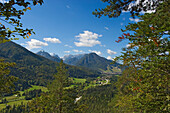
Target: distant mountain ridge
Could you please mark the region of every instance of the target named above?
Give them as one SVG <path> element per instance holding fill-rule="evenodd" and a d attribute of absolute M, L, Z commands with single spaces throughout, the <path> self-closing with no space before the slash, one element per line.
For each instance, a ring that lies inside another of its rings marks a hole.
<path fill-rule="evenodd" d="M 106 73 L 119 73 L 120 75 L 121 71 L 120 65 L 119 63 L 111 64 L 112 62 L 112 60 L 109 60 L 96 54 L 97 53 L 91 53 L 87 54 L 82 54 L 75 56 L 77 55 L 72 55 L 66 56 L 66 57 L 64 61 L 67 64 L 83 67 L 84 67 L 100 71 Z"/>
<path fill-rule="evenodd" d="M 53 75 L 57 72 L 56 69 L 56 67 L 60 64 L 57 62 L 55 62 L 39 55 L 35 54 L 34 53 L 19 45 L 11 41 L 10 42 L 2 43 L 0 45 L 0 59 L 4 59 L 6 61 L 11 62 L 15 62 L 16 64 L 16 66 L 12 68 L 11 67 L 11 71 L 10 75 L 13 75 L 19 78 L 20 78 L 20 80 L 19 84 L 22 84 L 23 86 L 24 88 L 24 84 L 39 85 L 43 85 L 41 86 L 47 85 L 48 82 L 53 79 Z M 68 70 L 69 76 L 73 77 L 77 77 L 81 78 L 86 77 L 95 77 L 100 75 L 101 74 L 96 71 L 74 66 L 66 65 L 66 67 Z"/>
<path fill-rule="evenodd" d="M 56 62 L 60 62 L 61 60 L 59 56 L 57 55 L 53 55 L 53 56 L 49 54 L 50 53 L 43 51 L 45 50 L 42 50 L 36 53 L 37 54 L 44 57 L 48 59 Z"/>
<path fill-rule="evenodd" d="M 63 57 L 64 63 L 71 65 L 76 65 L 76 61 L 77 63 L 79 59 L 80 60 L 85 54 L 79 54 L 77 55 L 66 55 Z"/>
<path fill-rule="evenodd" d="M 66 55 L 63 57 L 64 63 L 75 66 L 88 68 L 94 70 L 98 71 L 102 73 L 109 74 L 120 74 L 121 72 L 120 64 L 118 63 L 111 64 L 112 62 L 112 60 L 109 60 L 96 54 L 97 53 L 91 53 L 87 54 L 83 54 L 71 55 Z M 37 54 L 42 56 L 48 59 L 56 62 L 60 62 L 61 60 L 58 55 L 53 55 L 55 56 L 50 55 L 49 53 L 42 50 L 43 51 L 39 51 Z"/>

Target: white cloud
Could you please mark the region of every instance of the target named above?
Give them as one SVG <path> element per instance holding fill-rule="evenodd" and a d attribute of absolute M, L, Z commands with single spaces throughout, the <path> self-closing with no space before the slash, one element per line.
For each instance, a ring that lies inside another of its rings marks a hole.
<path fill-rule="evenodd" d="M 98 54 L 96 55 L 100 55 L 103 54 L 99 51 L 91 50 L 88 51 L 90 52 Z"/>
<path fill-rule="evenodd" d="M 103 27 L 107 30 L 109 30 L 109 28 L 107 27 Z"/>
<path fill-rule="evenodd" d="M 128 11 L 122 10 L 123 14 L 124 13 L 130 12 Z"/>
<path fill-rule="evenodd" d="M 128 44 L 126 46 L 127 48 L 131 46 L 132 45 Z"/>
<path fill-rule="evenodd" d="M 75 45 L 79 47 L 84 47 L 82 46 L 87 47 L 92 47 L 98 44 L 101 44 L 100 40 L 99 42 L 98 39 L 100 37 L 102 37 L 102 35 L 99 35 L 99 34 L 88 31 L 84 31 L 84 33 L 80 33 L 80 34 L 74 37 L 79 38 L 78 41 L 80 42 L 74 42 Z"/>
<path fill-rule="evenodd" d="M 84 52 L 82 50 L 78 50 L 74 49 L 73 51 L 77 53 L 80 52 Z"/>
<path fill-rule="evenodd" d="M 55 43 L 61 43 L 61 41 L 59 39 L 55 38 L 44 38 L 42 39 L 48 42 Z"/>
<path fill-rule="evenodd" d="M 139 22 L 141 20 L 136 18 L 135 19 L 131 18 L 129 18 L 129 19 L 130 21 Z"/>
<path fill-rule="evenodd" d="M 153 4 L 153 0 L 143 0 L 145 1 L 141 0 L 136 0 L 136 2 L 134 2 L 130 3 L 128 9 L 132 8 L 134 6 L 139 5 L 140 2 L 142 2 L 142 5 L 145 6 L 146 6 L 147 3 L 151 3 L 152 6 Z M 156 11 L 157 10 L 147 10 L 146 12 L 144 11 L 139 12 L 144 14 L 145 13 L 152 13 Z M 125 10 L 121 11 L 124 13 L 128 12 L 130 11 L 123 11 Z"/>
<path fill-rule="evenodd" d="M 64 51 L 64 53 L 70 53 L 70 51 Z"/>
<path fill-rule="evenodd" d="M 108 56 L 107 59 L 109 60 L 113 60 L 111 56 Z"/>
<path fill-rule="evenodd" d="M 169 51 L 166 51 L 165 54 L 168 55 L 169 55 Z"/>
<path fill-rule="evenodd" d="M 73 48 L 73 47 L 66 44 L 67 45 L 63 45 L 66 47 Z"/>
<path fill-rule="evenodd" d="M 48 53 L 52 56 L 55 56 L 55 53 Z"/>
<path fill-rule="evenodd" d="M 118 53 L 116 52 L 115 52 L 109 49 L 107 49 L 107 53 L 111 55 L 116 54 Z"/>
<path fill-rule="evenodd" d="M 122 25 L 123 25 L 123 23 L 119 23 Z"/>
<path fill-rule="evenodd" d="M 67 6 L 65 7 L 69 9 L 71 7 L 69 5 L 65 5 Z"/>
<path fill-rule="evenodd" d="M 123 18 L 124 21 L 126 18 Z"/>
<path fill-rule="evenodd" d="M 1 3 L 8 3 L 10 1 L 8 0 L 0 0 Z"/>
<path fill-rule="evenodd" d="M 106 47 L 106 45 L 99 45 L 102 47 Z"/>
<path fill-rule="evenodd" d="M 144 11 L 140 12 L 144 14 L 147 13 L 153 13 L 157 10 L 147 10 L 149 11 L 144 12 L 146 11 Z"/>
<path fill-rule="evenodd" d="M 31 41 L 27 41 L 26 44 L 23 44 L 27 46 L 25 47 L 30 50 L 36 48 L 41 48 L 43 46 L 48 46 L 48 44 L 44 42 L 34 39 L 31 39 Z"/>

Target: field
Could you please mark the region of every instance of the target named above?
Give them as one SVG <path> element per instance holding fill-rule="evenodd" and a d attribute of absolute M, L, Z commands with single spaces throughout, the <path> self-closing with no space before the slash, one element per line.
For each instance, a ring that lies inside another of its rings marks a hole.
<path fill-rule="evenodd" d="M 86 81 L 86 79 L 74 78 L 73 81 L 75 83 L 85 83 Z"/>
<path fill-rule="evenodd" d="M 11 106 L 15 104 L 18 105 L 22 103 L 23 102 L 24 103 L 26 103 L 32 100 L 25 100 L 25 96 L 17 97 L 15 93 L 14 95 L 5 97 L 8 102 L 7 105 L 11 105 Z M 32 85 L 32 87 L 24 91 L 20 91 L 18 92 L 22 95 L 24 92 L 29 91 L 36 89 L 40 89 L 45 92 L 48 91 L 46 87 L 40 86 Z M 6 107 L 6 104 L 0 104 L 0 109 L 4 109 L 2 108 Z M 1 103 L 1 99 L 0 101 Z"/>
<path fill-rule="evenodd" d="M 9 96 L 3 97 L 8 101 L 7 105 L 11 105 L 11 106 L 15 104 L 16 105 L 18 105 L 22 103 L 22 102 L 24 103 L 26 103 L 32 100 L 25 100 L 25 96 L 22 96 L 23 93 L 29 91 L 36 89 L 40 89 L 44 92 L 48 91 L 49 90 L 45 87 L 41 86 L 32 85 L 32 87 L 24 91 L 20 91 L 18 92 L 22 95 L 19 97 L 15 94 L 11 96 Z M 78 83 L 82 84 L 84 83 L 86 84 L 84 88 L 82 89 L 87 90 L 89 88 L 99 86 L 103 84 L 99 84 L 93 81 L 92 81 L 88 83 L 86 83 L 86 79 L 78 78 L 70 78 L 68 79 L 72 80 L 73 84 L 70 86 L 66 88 L 72 88 L 79 85 L 76 84 Z M 0 104 L 0 109 L 5 108 L 6 106 L 6 104 Z M 99 81 L 105 83 L 106 83 L 106 82 L 104 79 L 103 81 Z M 1 103 L 1 99 L 0 101 Z"/>
<path fill-rule="evenodd" d="M 32 85 L 32 87 L 25 91 L 30 91 L 36 89 L 40 89 L 44 92 L 48 91 L 49 90 L 45 87 L 41 86 Z"/>
<path fill-rule="evenodd" d="M 72 83 L 85 83 L 86 81 L 86 79 L 76 78 L 68 78 L 74 82 Z"/>

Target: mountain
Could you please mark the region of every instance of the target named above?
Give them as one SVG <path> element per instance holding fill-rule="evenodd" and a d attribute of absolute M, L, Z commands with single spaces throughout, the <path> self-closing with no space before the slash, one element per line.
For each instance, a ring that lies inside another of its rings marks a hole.
<path fill-rule="evenodd" d="M 82 57 L 77 63 L 76 61 L 76 66 L 81 66 L 90 68 L 94 69 L 98 69 L 107 70 L 107 67 L 110 66 L 118 67 L 120 64 L 118 63 L 112 64 L 111 65 L 112 61 L 107 59 L 103 57 L 101 57 L 95 53 L 89 53 L 91 54 L 87 54 Z"/>
<path fill-rule="evenodd" d="M 68 55 L 64 57 L 64 62 L 67 64 L 83 67 L 89 68 L 91 69 L 101 71 L 99 72 L 114 74 L 112 73 L 117 74 L 115 73 L 119 74 L 121 73 L 121 71 L 120 64 L 118 63 L 112 64 L 111 65 L 112 61 L 107 59 L 103 57 L 101 57 L 95 53 L 91 53 L 89 54 L 72 55 Z"/>
<path fill-rule="evenodd" d="M 71 65 L 75 65 L 77 63 L 75 62 L 79 62 L 77 61 L 82 58 L 85 54 L 80 54 L 76 55 L 66 55 L 63 57 L 64 63 Z"/>
<path fill-rule="evenodd" d="M 36 53 L 37 54 L 44 57 L 48 59 L 56 62 L 60 62 L 61 60 L 58 55 L 53 55 L 53 56 L 49 54 L 49 53 L 42 50 Z"/>
<path fill-rule="evenodd" d="M 15 62 L 16 64 L 16 66 L 12 68 L 11 67 L 11 71 L 10 75 L 13 75 L 19 78 L 20 79 L 18 84 L 23 88 L 29 84 L 32 85 L 41 85 L 46 86 L 48 82 L 52 80 L 53 78 L 53 76 L 56 72 L 56 68 L 59 64 L 58 63 L 41 56 L 33 53 L 29 51 L 25 48 L 11 41 L 10 42 L 2 43 L 0 45 L 0 59 L 5 59 L 5 61 L 11 62 Z M 69 76 L 76 77 L 81 77 L 79 78 L 88 77 L 94 77 L 99 76 L 100 73 L 96 72 L 98 71 L 94 71 L 87 69 L 83 68 L 74 66 L 66 65 L 66 67 L 68 70 Z"/>

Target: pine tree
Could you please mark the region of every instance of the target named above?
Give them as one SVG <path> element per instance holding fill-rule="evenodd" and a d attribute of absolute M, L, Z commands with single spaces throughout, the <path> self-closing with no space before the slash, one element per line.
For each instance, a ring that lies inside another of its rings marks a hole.
<path fill-rule="evenodd" d="M 54 112 L 55 113 L 74 113 L 74 112 L 77 107 L 77 106 L 74 102 L 74 101 L 76 97 L 74 90 L 75 89 L 70 89 L 66 88 L 68 85 L 68 73 L 64 63 L 62 60 L 57 68 L 57 74 L 54 75 L 54 79 L 51 84 L 48 85 L 48 88 L 49 92 L 47 93 L 42 94 L 42 96 L 33 100 L 29 105 L 31 107 L 30 110 L 32 112 L 33 112 L 40 113 L 38 112 L 50 113 Z"/>
<path fill-rule="evenodd" d="M 169 87 L 168 80 L 170 73 L 169 69 L 170 67 L 170 59 L 169 54 L 170 50 L 169 34 L 168 30 L 170 25 L 169 26 L 170 21 L 169 16 L 169 0 L 159 4 L 159 7 L 157 7 L 156 12 L 151 14 L 146 14 L 139 16 L 141 21 L 140 22 L 131 24 L 127 26 L 124 32 L 130 31 L 134 31 L 135 33 L 130 35 L 129 33 L 124 33 L 124 35 L 118 39 L 120 40 L 127 39 L 130 41 L 130 45 L 128 48 L 124 48 L 124 53 L 118 59 L 123 61 L 123 65 L 128 66 L 125 70 L 122 75 L 119 79 L 117 88 L 119 92 L 118 94 L 116 107 L 119 112 L 129 112 L 127 111 L 134 112 L 147 112 L 151 113 L 155 112 L 160 113 L 168 112 L 169 90 L 168 92 Z M 123 108 L 127 108 L 129 110 Z"/>

